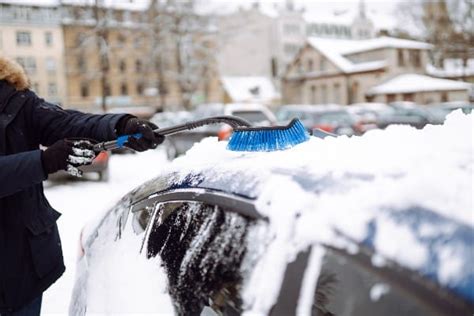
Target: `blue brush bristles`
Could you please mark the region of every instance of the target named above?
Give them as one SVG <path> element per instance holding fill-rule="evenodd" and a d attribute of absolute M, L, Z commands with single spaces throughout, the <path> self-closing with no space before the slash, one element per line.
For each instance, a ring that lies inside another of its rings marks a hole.
<path fill-rule="evenodd" d="M 227 149 L 233 151 L 263 151 L 268 152 L 288 149 L 309 139 L 309 134 L 299 119 L 294 119 L 286 126 L 251 128 L 240 128 L 235 130 L 230 139 L 227 146 Z"/>

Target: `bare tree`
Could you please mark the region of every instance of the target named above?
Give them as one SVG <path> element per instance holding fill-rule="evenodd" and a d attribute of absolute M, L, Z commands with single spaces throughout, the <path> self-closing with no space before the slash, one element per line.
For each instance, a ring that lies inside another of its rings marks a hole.
<path fill-rule="evenodd" d="M 205 90 L 206 83 L 209 79 L 211 65 L 214 61 L 214 53 L 209 42 L 209 20 L 207 16 L 197 14 L 196 9 L 196 0 L 153 0 L 149 12 L 149 21 L 151 25 L 150 40 L 151 45 L 150 62 L 154 66 L 157 73 L 156 84 L 162 105 L 165 106 L 166 97 L 172 87 L 176 88 L 182 108 L 190 109 L 196 94 Z"/>
<path fill-rule="evenodd" d="M 411 29 L 407 30 L 416 36 L 431 43 L 435 46 L 433 58 L 435 64 L 440 65 L 443 59 L 448 58 L 461 58 L 466 65 L 468 59 L 474 57 L 474 48 L 472 44 L 474 41 L 474 2 L 471 0 L 415 0 L 414 1 L 403 3 L 399 5 L 398 10 L 403 23 L 407 23 Z"/>

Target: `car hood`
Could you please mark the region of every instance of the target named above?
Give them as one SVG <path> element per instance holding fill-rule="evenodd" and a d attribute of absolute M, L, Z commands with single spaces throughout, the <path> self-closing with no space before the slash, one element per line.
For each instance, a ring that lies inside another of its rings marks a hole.
<path fill-rule="evenodd" d="M 220 142 L 215 138 L 208 138 L 196 145 L 184 156 L 175 160 L 165 172 L 154 181 L 160 182 L 163 190 L 186 187 L 214 189 L 253 198 L 258 211 L 267 218 L 276 236 L 283 236 L 281 248 L 286 250 L 288 255 L 316 243 L 321 243 L 355 251 L 362 246 L 369 247 L 377 255 L 423 275 L 473 303 L 474 271 L 472 254 L 474 242 L 472 192 L 472 173 L 474 169 L 472 141 L 473 118 L 458 111 L 448 116 L 444 126 L 427 126 L 422 131 L 406 126 L 394 126 L 386 129 L 370 131 L 361 137 L 314 138 L 289 150 L 268 153 L 248 152 L 233 152 L 226 149 L 226 142 Z M 151 182 L 145 186 L 154 187 Z"/>

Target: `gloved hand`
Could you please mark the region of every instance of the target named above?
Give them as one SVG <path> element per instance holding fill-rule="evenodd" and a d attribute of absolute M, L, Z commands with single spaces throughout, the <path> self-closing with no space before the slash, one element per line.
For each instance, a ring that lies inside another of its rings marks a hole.
<path fill-rule="evenodd" d="M 61 170 L 65 170 L 73 176 L 82 176 L 82 171 L 78 169 L 79 166 L 91 164 L 97 154 L 92 150 L 93 144 L 87 140 L 59 140 L 42 152 L 41 157 L 43 169 L 47 175 Z"/>
<path fill-rule="evenodd" d="M 126 146 L 140 152 L 150 149 L 154 149 L 155 148 L 164 141 L 164 136 L 157 135 L 152 131 L 158 128 L 156 125 L 148 121 L 129 116 L 120 121 L 117 125 L 116 131 L 119 136 L 124 135 L 132 135 L 137 133 L 141 133 L 143 137 L 137 139 L 131 136 L 125 145 Z"/>

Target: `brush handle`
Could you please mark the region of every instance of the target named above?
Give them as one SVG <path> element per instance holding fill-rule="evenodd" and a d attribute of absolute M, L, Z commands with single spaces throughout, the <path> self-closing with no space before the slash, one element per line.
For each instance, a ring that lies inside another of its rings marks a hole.
<path fill-rule="evenodd" d="M 218 116 L 214 117 L 211 117 L 199 120 L 192 121 L 185 123 L 165 128 L 157 129 L 153 132 L 162 136 L 167 136 L 175 134 L 181 132 L 198 128 L 204 126 L 214 124 L 219 124 L 224 123 L 229 125 L 235 129 L 239 127 L 248 127 L 252 125 L 249 122 L 241 118 L 232 116 Z M 94 151 L 98 152 L 106 150 L 110 150 L 120 148 L 124 146 L 130 137 L 134 137 L 138 139 L 142 137 L 142 134 L 136 134 L 132 135 L 124 135 L 117 138 L 116 140 L 98 143 L 99 144 L 94 145 Z"/>

